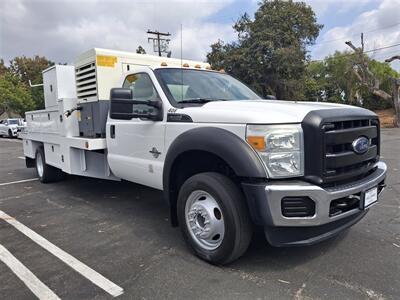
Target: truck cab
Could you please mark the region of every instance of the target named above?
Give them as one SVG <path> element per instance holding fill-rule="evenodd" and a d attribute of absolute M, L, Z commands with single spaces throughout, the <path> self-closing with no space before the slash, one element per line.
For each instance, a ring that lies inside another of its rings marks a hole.
<path fill-rule="evenodd" d="M 28 130 L 24 137 L 24 148 L 29 166 L 35 166 L 42 181 L 47 182 L 60 178 L 59 172 L 115 180 L 126 180 L 162 190 L 169 206 L 172 225 L 180 227 L 184 238 L 196 255 L 213 264 L 226 264 L 240 257 L 247 249 L 255 227 L 263 228 L 267 241 L 274 246 L 297 246 L 317 243 L 340 233 L 362 219 L 377 200 L 385 185 L 386 165 L 380 161 L 380 129 L 378 116 L 365 109 L 340 104 L 271 100 L 264 100 L 244 84 L 225 73 L 213 70 L 205 63 L 112 52 L 95 51 L 80 56 L 73 69 L 76 96 L 62 102 L 54 112 L 41 111 L 48 120 L 63 120 L 57 126 L 68 126 L 68 131 L 59 130 L 59 140 L 44 138 L 35 134 L 28 114 Z M 67 102 L 69 109 L 63 108 Z"/>

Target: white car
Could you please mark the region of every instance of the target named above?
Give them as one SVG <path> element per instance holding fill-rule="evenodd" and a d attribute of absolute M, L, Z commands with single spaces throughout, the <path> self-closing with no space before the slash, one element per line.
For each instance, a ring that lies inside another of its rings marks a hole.
<path fill-rule="evenodd" d="M 0 120 L 0 136 L 7 136 L 11 138 L 13 137 L 17 137 L 18 126 L 20 126 L 22 119 L 18 119 L 14 118 L 16 119 L 8 119 Z"/>

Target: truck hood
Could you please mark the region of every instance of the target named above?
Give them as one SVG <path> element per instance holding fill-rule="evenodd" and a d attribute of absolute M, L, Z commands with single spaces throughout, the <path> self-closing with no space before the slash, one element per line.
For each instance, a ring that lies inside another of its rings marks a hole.
<path fill-rule="evenodd" d="M 241 101 L 218 101 L 206 103 L 202 106 L 185 107 L 177 110 L 176 113 L 188 115 L 192 118 L 193 122 L 202 123 L 263 123 L 267 124 L 282 123 L 300 123 L 309 112 L 316 110 L 337 109 L 339 108 L 346 109 L 350 108 L 364 110 L 361 108 L 357 108 L 352 106 L 332 103 L 285 101 L 277 100 L 245 100 Z"/>

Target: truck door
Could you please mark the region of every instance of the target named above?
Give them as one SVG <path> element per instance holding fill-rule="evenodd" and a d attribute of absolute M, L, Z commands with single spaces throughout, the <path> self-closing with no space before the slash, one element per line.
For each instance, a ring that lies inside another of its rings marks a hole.
<path fill-rule="evenodd" d="M 107 127 L 108 162 L 113 173 L 120 178 L 159 189 L 162 189 L 162 179 L 163 163 L 165 156 L 164 150 L 165 120 L 161 121 L 155 121 L 136 118 L 129 120 L 122 120 L 108 119 Z M 138 100 L 152 100 L 161 99 L 153 83 L 151 76 L 145 72 L 141 72 L 127 75 L 124 80 L 123 87 L 132 89 L 133 99 Z M 141 111 L 152 108 L 143 105 L 134 104 L 133 110 Z"/>

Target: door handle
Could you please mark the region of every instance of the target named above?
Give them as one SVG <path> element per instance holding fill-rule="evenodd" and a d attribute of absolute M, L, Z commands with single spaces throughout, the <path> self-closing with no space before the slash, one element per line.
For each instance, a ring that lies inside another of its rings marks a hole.
<path fill-rule="evenodd" d="M 115 138 L 115 125 L 111 125 L 110 128 L 110 136 L 111 138 Z"/>

